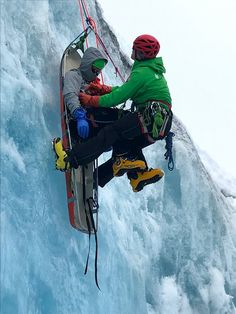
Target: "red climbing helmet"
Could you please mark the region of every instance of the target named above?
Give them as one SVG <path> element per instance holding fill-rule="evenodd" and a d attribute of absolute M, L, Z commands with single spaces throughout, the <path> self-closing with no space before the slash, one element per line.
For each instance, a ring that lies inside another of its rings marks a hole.
<path fill-rule="evenodd" d="M 133 48 L 135 51 L 139 51 L 143 53 L 145 59 L 150 59 L 155 58 L 158 53 L 160 49 L 160 45 L 157 39 L 154 37 L 150 35 L 144 34 L 145 35 L 141 35 L 136 38 L 133 43 Z"/>

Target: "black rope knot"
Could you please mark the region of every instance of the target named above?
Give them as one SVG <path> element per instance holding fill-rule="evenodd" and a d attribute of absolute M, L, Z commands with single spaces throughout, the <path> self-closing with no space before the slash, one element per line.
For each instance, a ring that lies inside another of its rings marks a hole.
<path fill-rule="evenodd" d="M 174 168 L 174 162 L 172 153 L 173 143 L 173 137 L 176 135 L 172 132 L 169 132 L 165 139 L 166 143 L 165 147 L 166 151 L 166 154 L 165 152 L 164 156 L 167 161 L 168 158 L 168 168 L 171 172 Z"/>

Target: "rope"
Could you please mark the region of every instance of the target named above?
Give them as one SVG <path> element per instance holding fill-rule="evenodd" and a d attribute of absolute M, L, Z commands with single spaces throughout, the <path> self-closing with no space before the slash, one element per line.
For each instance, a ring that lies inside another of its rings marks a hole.
<path fill-rule="evenodd" d="M 82 173 L 83 187 L 83 196 L 84 210 L 86 218 L 87 228 L 88 226 L 89 238 L 89 246 L 87 258 L 86 263 L 84 274 L 85 276 L 87 273 L 89 260 L 90 252 L 90 248 L 91 232 L 91 228 L 90 224 L 89 219 L 86 208 L 86 194 L 85 177 L 85 170 L 83 165 L 82 169 Z"/>
<path fill-rule="evenodd" d="M 98 34 L 97 32 L 96 34 L 94 30 L 93 30 L 98 39 L 101 46 L 111 62 L 115 69 L 115 73 L 116 77 L 118 75 L 123 83 L 125 82 L 125 80 L 121 74 L 118 68 L 115 64 L 113 60 L 108 52 L 104 43 Z"/>
<path fill-rule="evenodd" d="M 91 28 L 89 27 L 88 27 L 83 31 L 68 45 L 64 51 L 63 55 L 61 59 L 60 70 L 60 74 L 62 73 L 62 69 L 63 59 L 65 55 L 66 54 L 68 49 L 73 45 L 76 44 L 77 39 L 79 39 L 83 36 L 87 37 L 90 32 L 91 32 Z"/>
<path fill-rule="evenodd" d="M 173 141 L 173 137 L 176 135 L 172 132 L 169 132 L 165 139 L 166 141 L 166 146 L 165 144 L 166 152 L 164 155 L 166 160 L 168 159 L 168 168 L 171 172 L 174 168 L 174 162 L 172 154 Z"/>
<path fill-rule="evenodd" d="M 89 16 L 88 11 L 86 5 L 83 0 L 78 0 L 79 4 L 80 11 L 83 28 L 85 31 L 84 15 L 87 23 L 91 29 L 92 30 L 94 31 L 95 30 L 95 35 L 96 33 L 97 33 L 97 29 L 95 21 Z M 95 36 L 96 41 L 96 45 L 98 49 L 99 47 L 99 42 L 96 35 Z M 100 74 L 102 82 L 102 84 L 104 84 L 104 80 L 102 72 Z M 88 49 L 88 41 L 86 38 L 86 46 Z"/>
<path fill-rule="evenodd" d="M 83 13 L 82 3 L 78 0 L 80 12 L 81 18 L 83 29 L 85 32 L 85 23 Z M 88 40 L 86 37 L 86 46 L 88 49 Z"/>
<path fill-rule="evenodd" d="M 86 193 L 85 174 L 85 170 L 83 166 L 83 169 L 83 193 L 83 197 L 84 209 L 86 217 L 86 221 L 88 229 L 89 235 L 89 246 L 85 269 L 84 274 L 85 276 L 87 273 L 89 261 L 90 251 L 91 245 L 91 232 L 93 227 L 95 238 L 95 243 L 96 247 L 95 252 L 95 260 L 94 264 L 95 270 L 95 283 L 99 290 L 101 290 L 98 283 L 97 271 L 98 251 L 98 245 L 97 232 L 95 224 L 91 207 L 90 202 L 91 199 L 93 202 L 93 204 L 97 204 L 96 203 L 93 199 L 93 198 L 86 199 Z M 89 216 L 88 216 L 87 210 L 86 207 L 86 201 L 89 209 Z M 92 229 L 90 223 L 89 218 L 90 215 L 90 218 L 92 226 Z M 98 208 L 98 205 L 95 206 Z"/>
<path fill-rule="evenodd" d="M 100 44 L 105 53 L 111 62 L 115 69 L 115 72 L 116 76 L 118 75 L 123 83 L 125 82 L 125 80 L 121 74 L 118 68 L 115 64 L 113 60 L 108 52 L 106 47 L 104 43 L 99 35 L 97 31 L 96 22 L 91 18 L 93 17 L 89 16 L 88 10 L 86 6 L 86 4 L 84 0 L 78 0 L 79 3 L 81 16 L 82 16 L 82 9 L 86 20 L 87 24 L 91 29 L 94 32 L 96 40 L 97 45 L 97 49 L 99 44 Z M 102 80 L 103 82 L 103 78 L 102 76 Z M 85 25 L 82 26 L 85 27 Z"/>
<path fill-rule="evenodd" d="M 88 198 L 90 199 L 87 199 L 87 203 L 89 208 L 90 218 L 91 218 L 92 226 L 94 231 L 95 239 L 95 243 L 96 247 L 95 252 L 95 259 L 94 263 L 95 271 L 95 279 L 96 285 L 100 291 L 101 291 L 101 290 L 98 283 L 97 270 L 98 253 L 98 245 L 97 232 L 93 217 L 92 209 L 91 208 L 90 201 L 91 199 L 94 203 L 94 200 L 92 198 Z"/>

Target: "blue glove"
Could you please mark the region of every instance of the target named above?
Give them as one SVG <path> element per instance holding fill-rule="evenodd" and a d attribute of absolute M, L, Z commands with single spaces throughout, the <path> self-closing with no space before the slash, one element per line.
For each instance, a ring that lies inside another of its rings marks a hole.
<path fill-rule="evenodd" d="M 84 139 L 88 137 L 89 133 L 89 124 L 86 118 L 86 112 L 85 110 L 81 108 L 77 108 L 73 113 L 73 116 L 77 123 L 77 128 L 79 136 Z"/>

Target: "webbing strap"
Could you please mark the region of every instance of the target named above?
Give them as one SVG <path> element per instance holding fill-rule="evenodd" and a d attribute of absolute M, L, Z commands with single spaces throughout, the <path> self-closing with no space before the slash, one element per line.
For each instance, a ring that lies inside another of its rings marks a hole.
<path fill-rule="evenodd" d="M 91 200 L 93 203 L 93 198 L 89 198 L 88 200 L 87 198 L 87 202 L 89 209 L 90 216 L 92 224 L 93 230 L 94 230 L 95 240 L 96 247 L 95 252 L 95 265 L 94 263 L 95 269 L 95 281 L 97 286 L 99 290 L 101 290 L 98 283 L 97 272 L 97 268 L 98 252 L 98 245 L 97 232 L 93 217 L 93 215 L 90 202 Z"/>
<path fill-rule="evenodd" d="M 85 179 L 84 166 L 82 169 L 83 188 L 83 196 L 84 210 L 86 218 L 87 228 L 88 226 L 89 238 L 89 247 L 86 263 L 84 274 L 84 275 L 86 274 L 88 269 L 88 265 L 90 253 L 90 246 L 91 232 L 91 228 L 88 216 L 86 209 L 86 192 Z"/>
<path fill-rule="evenodd" d="M 97 232 L 95 224 L 91 207 L 90 201 L 94 202 L 93 198 L 91 197 L 88 199 L 86 199 L 86 190 L 85 179 L 84 166 L 83 169 L 83 200 L 85 213 L 86 217 L 86 221 L 89 233 L 89 247 L 88 252 L 85 269 L 84 274 L 85 276 L 87 273 L 89 260 L 91 244 L 91 227 L 88 215 L 86 208 L 86 203 L 87 203 L 89 210 L 89 214 L 93 230 L 94 230 L 95 240 L 96 247 L 95 252 L 95 278 L 96 286 L 97 286 L 99 290 L 101 290 L 98 283 L 97 270 L 98 250 L 98 245 Z"/>

